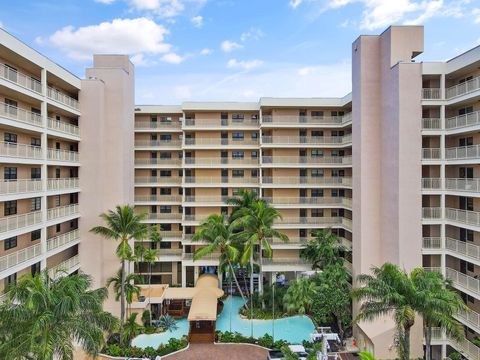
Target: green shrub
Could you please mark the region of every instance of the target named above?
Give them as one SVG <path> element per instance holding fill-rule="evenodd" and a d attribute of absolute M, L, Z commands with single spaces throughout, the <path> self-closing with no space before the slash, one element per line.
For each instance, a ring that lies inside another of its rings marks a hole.
<path fill-rule="evenodd" d="M 453 352 L 448 355 L 448 357 L 452 360 L 460 360 L 462 359 L 462 355 L 458 352 Z"/>
<path fill-rule="evenodd" d="M 119 345 L 115 344 L 108 344 L 105 349 L 104 352 L 108 355 L 117 357 L 123 355 L 123 350 Z"/>
<path fill-rule="evenodd" d="M 273 342 L 273 337 L 266 333 L 266 334 L 258 339 L 258 345 L 268 348 L 272 349 L 274 341 Z"/>
<path fill-rule="evenodd" d="M 151 326 L 150 321 L 150 311 L 148 310 L 144 310 L 142 314 L 142 322 L 144 326 L 145 327 L 149 327 Z"/>
<path fill-rule="evenodd" d="M 156 329 L 157 330 L 155 327 L 149 326 L 144 328 L 144 333 L 147 334 L 151 334 L 156 333 Z"/>
<path fill-rule="evenodd" d="M 152 358 L 156 356 L 157 356 L 157 352 L 155 348 L 148 346 L 150 347 L 146 347 L 143 351 L 143 355 L 147 357 Z"/>

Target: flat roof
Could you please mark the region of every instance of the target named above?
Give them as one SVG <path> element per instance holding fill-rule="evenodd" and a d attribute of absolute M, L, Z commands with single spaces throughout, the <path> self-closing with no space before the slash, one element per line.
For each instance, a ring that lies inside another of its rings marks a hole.
<path fill-rule="evenodd" d="M 162 113 L 167 114 L 182 114 L 183 110 L 181 105 L 135 105 L 135 113 L 140 114 Z"/>

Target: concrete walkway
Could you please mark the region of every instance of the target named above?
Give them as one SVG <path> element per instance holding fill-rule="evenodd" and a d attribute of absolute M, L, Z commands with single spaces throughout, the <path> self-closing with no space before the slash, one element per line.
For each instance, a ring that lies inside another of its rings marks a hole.
<path fill-rule="evenodd" d="M 211 359 L 220 360 L 267 360 L 268 351 L 260 347 L 247 344 L 191 344 L 188 350 L 169 356 L 162 357 L 162 359 L 173 360 L 207 360 Z"/>

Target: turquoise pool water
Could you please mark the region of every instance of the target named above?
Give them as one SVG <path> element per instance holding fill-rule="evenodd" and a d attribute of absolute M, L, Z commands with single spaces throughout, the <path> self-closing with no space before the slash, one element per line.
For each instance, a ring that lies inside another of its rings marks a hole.
<path fill-rule="evenodd" d="M 238 332 L 246 336 L 251 336 L 253 327 L 253 337 L 258 337 L 262 336 L 266 333 L 273 335 L 273 324 L 275 328 L 275 340 L 283 339 L 291 343 L 300 343 L 304 340 L 309 340 L 309 334 L 314 332 L 315 328 L 311 319 L 306 316 L 295 316 L 273 320 L 248 320 L 240 318 L 238 312 L 243 303 L 241 297 L 229 297 L 224 302 L 224 307 L 222 312 L 218 317 L 216 326 L 217 330 L 226 331 Z M 171 338 L 179 338 L 184 335 L 188 335 L 188 320 L 185 318 L 177 321 L 178 330 L 158 334 L 142 335 L 138 336 L 132 341 L 132 345 L 142 348 L 149 346 L 156 348 L 162 343 L 166 343 Z"/>

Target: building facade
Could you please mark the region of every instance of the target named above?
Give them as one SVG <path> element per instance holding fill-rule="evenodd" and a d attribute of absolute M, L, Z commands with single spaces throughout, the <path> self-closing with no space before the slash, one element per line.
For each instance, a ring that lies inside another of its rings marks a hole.
<path fill-rule="evenodd" d="M 80 269 L 92 275 L 95 286 L 100 286 L 120 268 L 114 252 L 116 244 L 91 234 L 89 230 L 100 223 L 99 214 L 121 204 L 134 204 L 137 211 L 149 214 L 146 222 L 159 227 L 163 240 L 158 246 L 147 239 L 142 246 L 160 248 L 151 283 L 192 286 L 201 274 L 216 271 L 218 254 L 195 261 L 192 254 L 205 244 L 191 241 L 197 227 L 212 213 L 230 214 L 232 208 L 224 202 L 242 189 L 253 189 L 281 212 L 283 219 L 274 226 L 288 235 L 290 242 L 271 241 L 273 256 L 258 259 L 257 287 L 273 281 L 279 272 L 289 281 L 310 268 L 298 255 L 314 229 L 332 228 L 348 250 L 345 264 L 354 277 L 390 260 L 409 271 L 419 266 L 445 274 L 471 310 L 456 317 L 465 327 L 466 341 L 458 343 L 439 331 L 434 332 L 434 358 L 446 357 L 450 351 L 461 351 L 468 359 L 480 359 L 480 348 L 473 344 L 480 333 L 480 154 L 480 50 L 479 46 L 446 62 L 415 62 L 415 57 L 423 52 L 423 26 L 392 26 L 378 36 L 362 36 L 352 43 L 352 93 L 342 98 L 262 98 L 257 102 L 185 102 L 180 105 L 134 105 L 134 67 L 125 55 L 96 55 L 83 81 L 0 29 L 0 162 L 0 291 L 24 274 L 48 268 L 52 275 L 59 268 L 70 274 Z M 394 358 L 393 323 L 388 317 L 373 323 L 359 323 L 354 333 L 360 347 L 375 352 L 376 358 Z M 422 355 L 421 318 L 412 335 L 412 356 Z M 112 299 L 106 308 L 116 314 L 119 308 Z M 140 264 L 136 271 L 146 272 L 146 264 Z"/>

